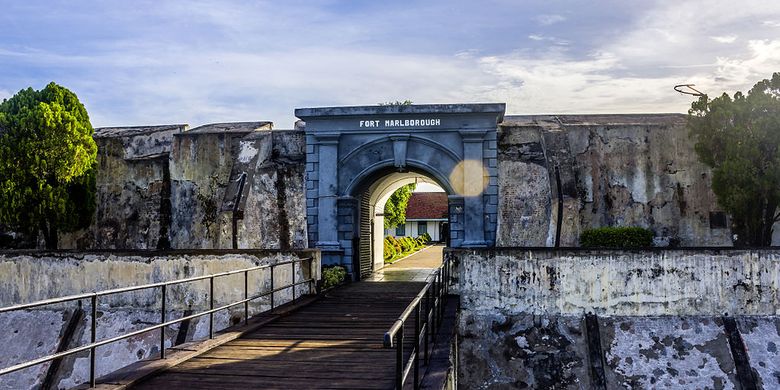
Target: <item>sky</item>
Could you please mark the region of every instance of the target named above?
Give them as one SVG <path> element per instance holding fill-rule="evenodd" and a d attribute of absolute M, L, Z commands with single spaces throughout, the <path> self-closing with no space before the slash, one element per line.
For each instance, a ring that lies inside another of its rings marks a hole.
<path fill-rule="evenodd" d="M 619 0 L 597 1 L 576 0 L 386 1 L 34 1 L 0 0 L 0 100 L 28 87 L 40 89 L 52 80 L 74 91 L 85 105 L 94 127 L 186 123 L 195 126 L 213 122 L 271 120 L 279 130 L 293 127 L 295 107 L 366 105 L 408 99 L 417 104 L 436 103 L 506 102 L 508 114 L 623 113 L 686 112 L 693 98 L 673 91 L 674 84 L 691 83 L 710 95 L 745 90 L 780 69 L 780 2 L 773 0 L 641 1 Z"/>

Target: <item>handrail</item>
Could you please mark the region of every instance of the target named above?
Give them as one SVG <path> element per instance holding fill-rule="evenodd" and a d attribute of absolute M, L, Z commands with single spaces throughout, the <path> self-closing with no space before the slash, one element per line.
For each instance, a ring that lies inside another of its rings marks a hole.
<path fill-rule="evenodd" d="M 231 271 L 222 272 L 220 273 L 187 278 L 170 281 L 147 284 L 143 285 L 120 288 L 106 290 L 102 290 L 97 292 L 85 293 L 43 300 L 22 304 L 0 308 L 0 313 L 25 309 L 52 304 L 60 303 L 89 298 L 93 296 L 102 296 L 135 291 L 145 289 L 179 284 L 207 279 L 211 277 L 218 277 L 225 276 L 262 269 L 304 261 L 312 259 L 310 258 L 291 260 L 273 264 L 269 264 Z"/>
<path fill-rule="evenodd" d="M 444 315 L 444 300 L 449 291 L 449 284 L 452 266 L 449 258 L 445 257 L 441 265 L 426 278 L 425 285 L 386 332 L 383 337 L 383 347 L 396 349 L 395 389 L 403 389 L 409 373 L 413 370 L 414 379 L 413 388 L 418 390 L 420 386 L 420 372 L 421 348 L 420 344 L 424 341 L 424 345 L 422 358 L 427 365 L 429 361 L 430 345 L 434 342 Z M 404 325 L 414 312 L 414 343 L 408 359 L 404 363 Z M 421 314 L 423 301 L 425 305 L 425 315 Z"/>
<path fill-rule="evenodd" d="M 425 280 L 426 284 L 420 292 L 415 297 L 406 308 L 385 334 L 383 343 L 386 348 L 391 348 L 394 346 L 393 342 L 393 338 L 414 310 L 414 308 L 418 305 L 420 300 L 424 298 L 431 286 L 431 284 L 436 275 L 441 271 L 437 269 Z M 427 280 L 431 278 L 431 281 Z"/>
<path fill-rule="evenodd" d="M 1 313 L 90 298 L 92 314 L 91 323 L 91 343 L 0 369 L 0 376 L 50 361 L 88 350 L 90 350 L 90 386 L 94 388 L 96 384 L 95 371 L 95 348 L 148 332 L 160 329 L 160 359 L 165 358 L 165 334 L 164 329 L 168 326 L 209 314 L 209 338 L 213 338 L 213 313 L 239 305 L 244 303 L 244 323 L 248 322 L 248 302 L 271 294 L 271 306 L 270 311 L 274 309 L 273 294 L 292 287 L 292 300 L 295 301 L 295 287 L 304 284 L 309 284 L 309 291 L 316 290 L 313 268 L 315 259 L 309 257 L 235 270 L 175 280 L 73 295 L 0 308 Z M 162 293 L 161 312 L 161 323 L 100 341 L 96 341 L 97 319 L 97 297 L 120 293 L 160 287 Z M 167 286 L 209 279 L 209 293 L 210 309 L 169 321 L 165 320 L 166 303 L 165 299 Z M 244 273 L 244 299 L 240 300 L 214 308 L 214 278 L 238 274 Z M 251 297 L 248 296 L 248 272 L 270 268 L 271 290 Z M 275 288 L 273 283 L 274 271 L 276 267 L 291 264 L 291 283 Z M 295 263 L 301 263 L 299 270 L 303 270 L 303 263 L 309 261 L 309 278 L 295 282 Z"/>

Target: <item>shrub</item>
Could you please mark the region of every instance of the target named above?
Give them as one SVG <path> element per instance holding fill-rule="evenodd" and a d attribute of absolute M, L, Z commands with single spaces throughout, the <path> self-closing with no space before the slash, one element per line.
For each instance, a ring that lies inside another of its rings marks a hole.
<path fill-rule="evenodd" d="M 414 246 L 410 243 L 409 238 L 410 237 L 404 237 L 399 240 L 399 241 L 402 248 L 402 252 L 407 253 L 413 250 L 414 250 Z"/>
<path fill-rule="evenodd" d="M 323 284 L 323 288 L 326 289 L 336 286 L 343 283 L 346 275 L 346 271 L 344 267 L 340 266 L 333 266 L 331 267 L 323 268 L 322 273 Z"/>
<path fill-rule="evenodd" d="M 585 247 L 629 248 L 635 248 L 652 247 L 654 234 L 650 230 L 639 227 L 601 227 L 603 228 L 588 229 L 584 230 L 580 237 L 580 246 Z"/>
<path fill-rule="evenodd" d="M 429 234 L 427 233 L 423 233 L 423 234 L 418 236 L 416 239 L 417 243 L 421 246 L 423 246 L 431 242 L 431 238 Z"/>
<path fill-rule="evenodd" d="M 383 256 L 385 262 L 392 261 L 398 253 L 395 246 L 390 239 L 392 237 L 386 237 L 383 243 Z"/>
<path fill-rule="evenodd" d="M 403 251 L 400 242 L 396 238 L 392 236 L 387 236 L 388 239 L 395 249 L 396 254 L 400 254 Z"/>

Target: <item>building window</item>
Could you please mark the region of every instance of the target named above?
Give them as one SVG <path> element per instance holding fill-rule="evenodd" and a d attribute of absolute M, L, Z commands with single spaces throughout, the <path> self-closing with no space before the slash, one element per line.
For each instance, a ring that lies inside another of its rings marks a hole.
<path fill-rule="evenodd" d="M 401 236 L 405 236 L 405 224 L 399 224 L 401 225 L 397 225 L 395 231 L 395 236 L 399 237 Z"/>
<path fill-rule="evenodd" d="M 418 227 L 417 232 L 418 236 L 422 235 L 427 233 L 427 223 L 425 222 L 421 222 L 423 223 L 418 223 Z"/>

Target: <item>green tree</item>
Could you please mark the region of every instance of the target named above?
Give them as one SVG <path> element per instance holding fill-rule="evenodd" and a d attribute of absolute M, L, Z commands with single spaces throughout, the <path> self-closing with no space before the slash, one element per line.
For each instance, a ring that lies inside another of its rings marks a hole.
<path fill-rule="evenodd" d="M 47 249 L 57 249 L 57 231 L 72 231 L 89 225 L 95 210 L 95 171 L 97 147 L 92 137 L 93 131 L 87 112 L 74 93 L 52 82 L 39 92 L 29 88 L 0 103 L 0 222 L 15 230 L 36 237 L 40 231 L 43 235 Z"/>
<path fill-rule="evenodd" d="M 780 73 L 774 73 L 772 78 L 760 81 L 745 95 L 738 91 L 732 98 L 726 93 L 711 100 L 705 95 L 693 102 L 689 113 L 688 128 L 696 141 L 695 149 L 701 161 L 713 169 L 712 187 L 721 207 L 730 214 L 732 221 L 732 230 L 736 235 L 735 246 L 766 246 L 771 244 L 772 225 L 780 219 L 778 208 L 780 204 Z"/>
<path fill-rule="evenodd" d="M 408 184 L 395 191 L 390 197 L 385 205 L 384 212 L 384 220 L 385 228 L 392 228 L 398 225 L 404 224 L 406 221 L 406 209 L 412 193 L 417 186 L 414 184 Z"/>

